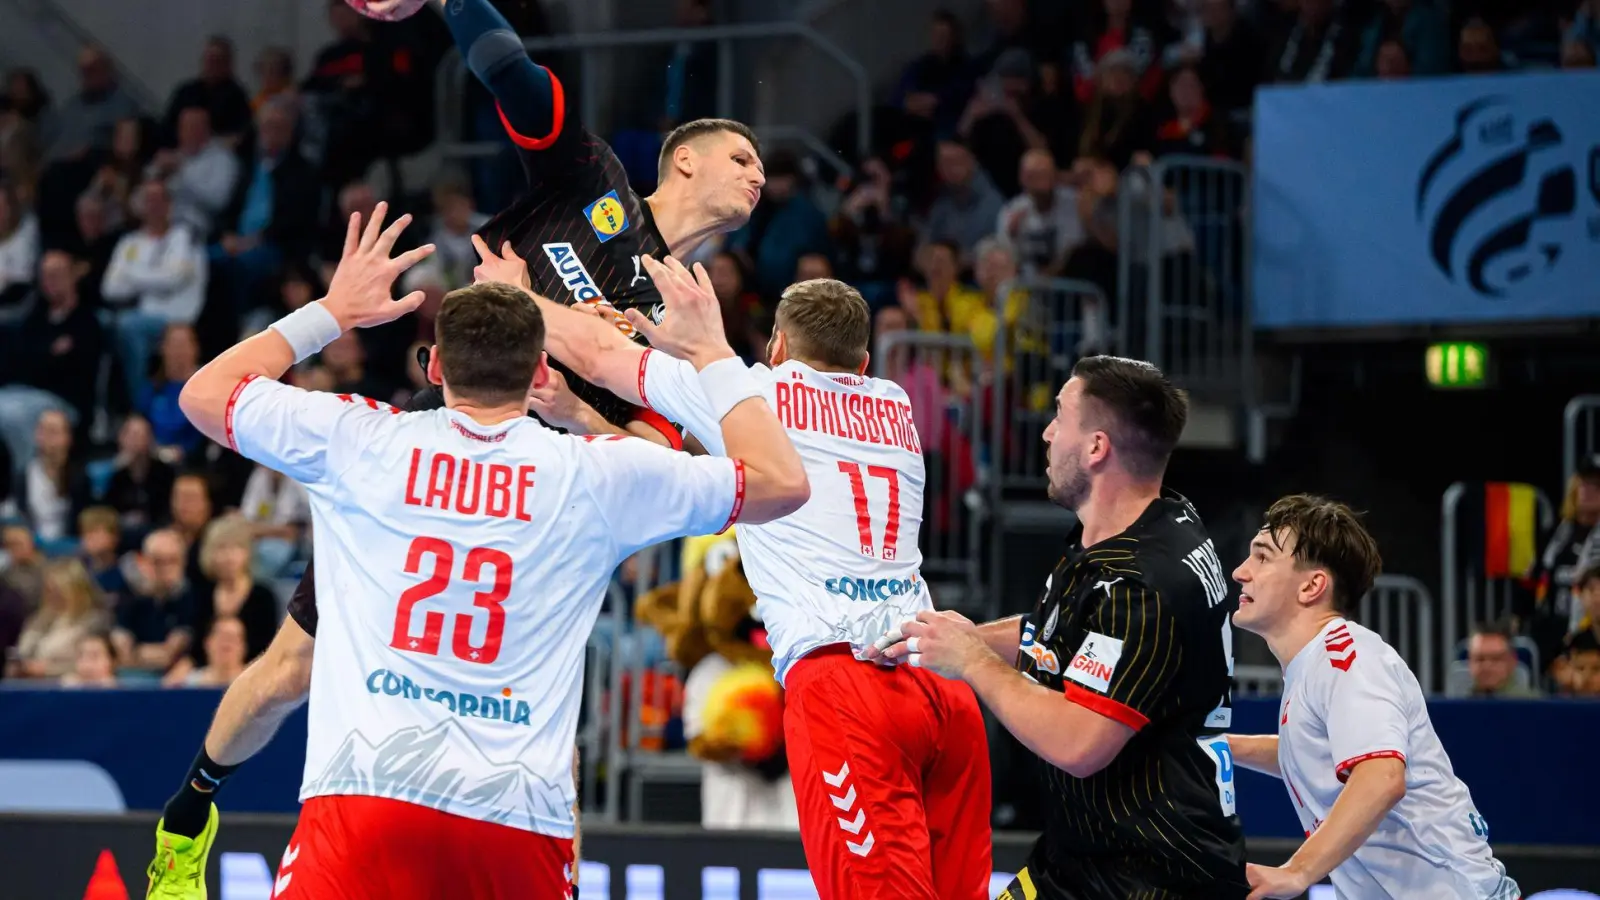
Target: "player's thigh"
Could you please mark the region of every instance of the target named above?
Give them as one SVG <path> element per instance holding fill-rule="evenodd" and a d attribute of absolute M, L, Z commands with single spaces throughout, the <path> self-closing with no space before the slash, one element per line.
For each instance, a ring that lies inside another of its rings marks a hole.
<path fill-rule="evenodd" d="M 785 737 L 807 860 L 822 900 L 888 898 L 918 900 L 935 898 L 928 829 L 921 798 L 922 774 L 896 743 L 894 729 L 869 681 L 847 677 L 848 671 L 839 668 L 790 689 L 786 696 Z"/>
<path fill-rule="evenodd" d="M 356 877 L 361 863 L 357 849 L 335 809 L 329 809 L 334 798 L 313 798 L 304 804 L 294 832 L 280 860 L 274 883 L 273 900 L 369 900 L 377 900 L 386 892 L 371 878 Z"/>
<path fill-rule="evenodd" d="M 943 900 L 986 900 L 992 869 L 991 800 L 992 784 L 985 726 L 976 697 L 968 686 L 921 671 L 917 675 L 935 680 L 927 687 L 936 694 L 941 712 L 941 729 L 924 785 L 923 798 L 930 836 L 935 884 Z"/>

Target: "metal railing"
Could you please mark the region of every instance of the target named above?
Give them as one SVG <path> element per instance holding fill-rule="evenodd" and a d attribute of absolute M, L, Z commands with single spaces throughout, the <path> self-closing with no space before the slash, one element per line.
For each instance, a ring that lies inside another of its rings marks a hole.
<path fill-rule="evenodd" d="M 1563 488 L 1576 472 L 1580 461 L 1600 453 L 1600 395 L 1580 395 L 1569 401 L 1564 410 L 1563 467 Z"/>
<path fill-rule="evenodd" d="M 1119 267 L 1118 330 L 1128 338 L 1127 350 L 1152 362 L 1189 391 L 1253 405 L 1253 341 L 1249 293 L 1249 171 L 1242 163 L 1174 155 L 1145 168 L 1133 167 L 1123 174 L 1118 193 Z"/>
<path fill-rule="evenodd" d="M 1424 694 L 1434 694 L 1437 681 L 1436 643 L 1440 633 L 1435 630 L 1434 597 L 1419 580 L 1407 575 L 1379 575 L 1371 590 L 1360 599 L 1357 608 L 1357 621 L 1378 633 L 1405 659 L 1417 676 Z"/>
<path fill-rule="evenodd" d="M 989 382 L 988 365 L 971 339 L 964 335 L 900 331 L 880 335 L 873 358 L 875 375 L 897 382 L 908 395 L 926 469 L 926 480 L 919 545 L 923 553 L 922 574 L 938 592 L 934 601 L 941 607 L 959 607 L 974 601 L 979 591 L 978 539 L 979 515 L 969 498 L 976 487 L 983 387 Z"/>
<path fill-rule="evenodd" d="M 734 117 L 734 44 L 740 42 L 789 38 L 809 43 L 844 69 L 854 84 L 859 153 L 863 158 L 870 153 L 872 126 L 872 82 L 864 66 L 817 30 L 802 22 L 775 22 L 693 28 L 667 28 L 565 35 L 525 39 L 524 46 L 534 54 L 712 42 L 717 45 L 718 61 L 717 107 L 719 116 Z M 463 119 L 461 105 L 469 73 L 457 49 L 450 50 L 436 71 L 437 123 L 441 151 L 446 158 L 465 159 L 496 153 L 500 145 L 464 142 L 461 133 Z M 579 53 L 582 121 L 590 128 L 599 127 L 602 96 L 594 87 L 601 63 L 593 53 Z M 818 137 L 798 127 L 782 125 L 757 130 L 787 139 L 797 139 L 811 150 L 830 149 L 826 156 L 833 164 L 849 166 Z"/>
<path fill-rule="evenodd" d="M 1456 482 L 1448 487 L 1443 495 L 1440 545 L 1441 567 L 1441 600 L 1443 609 L 1438 647 L 1450 648 L 1466 636 L 1473 623 L 1498 620 L 1511 612 L 1515 591 L 1520 589 L 1515 578 L 1489 578 L 1472 557 L 1462 558 L 1462 540 L 1458 519 L 1461 503 L 1469 488 L 1466 483 Z M 1554 524 L 1554 507 L 1543 491 L 1536 491 L 1536 525 L 1542 533 Z"/>

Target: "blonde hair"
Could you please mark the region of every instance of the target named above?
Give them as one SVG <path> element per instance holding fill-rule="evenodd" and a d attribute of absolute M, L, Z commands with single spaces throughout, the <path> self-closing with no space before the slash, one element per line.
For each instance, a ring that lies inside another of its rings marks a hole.
<path fill-rule="evenodd" d="M 48 562 L 44 569 L 43 580 L 45 591 L 56 590 L 60 591 L 65 601 L 65 608 L 58 613 L 69 621 L 78 621 L 104 610 L 104 595 L 82 563 L 75 559 L 61 559 Z"/>
<path fill-rule="evenodd" d="M 202 540 L 199 561 L 201 571 L 208 578 L 215 579 L 215 557 L 218 550 L 227 546 L 235 546 L 244 548 L 248 555 L 254 544 L 254 530 L 246 521 L 237 517 L 228 517 L 214 522 L 207 530 Z"/>

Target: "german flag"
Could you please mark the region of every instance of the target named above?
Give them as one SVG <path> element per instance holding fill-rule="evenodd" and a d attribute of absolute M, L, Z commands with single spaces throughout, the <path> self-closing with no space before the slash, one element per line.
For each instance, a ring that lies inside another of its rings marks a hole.
<path fill-rule="evenodd" d="M 1537 532 L 1537 490 L 1529 484 L 1492 482 L 1485 485 L 1485 576 L 1489 578 L 1524 578 L 1528 573 L 1535 559 Z"/>

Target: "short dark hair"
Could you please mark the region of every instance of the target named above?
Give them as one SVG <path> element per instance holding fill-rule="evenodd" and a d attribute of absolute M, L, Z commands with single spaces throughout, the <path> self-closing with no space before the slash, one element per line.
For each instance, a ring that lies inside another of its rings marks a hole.
<path fill-rule="evenodd" d="M 1300 565 L 1326 569 L 1333 577 L 1333 608 L 1341 613 L 1351 610 L 1357 601 L 1370 590 L 1381 569 L 1382 561 L 1376 542 L 1361 523 L 1359 514 L 1343 503 L 1325 497 L 1309 494 L 1296 494 L 1281 498 L 1267 510 L 1263 530 L 1274 543 L 1280 544 L 1287 533 L 1294 536 L 1293 557 Z"/>
<path fill-rule="evenodd" d="M 443 381 L 455 395 L 482 403 L 499 404 L 525 398 L 544 348 L 546 330 L 542 315 L 532 298 L 515 286 L 486 281 L 452 291 L 442 301 L 435 328 Z"/>
<path fill-rule="evenodd" d="M 1500 619 L 1491 621 L 1485 621 L 1474 625 L 1470 632 L 1469 637 L 1480 636 L 1501 638 L 1505 641 L 1509 649 L 1514 649 L 1513 645 L 1514 631 L 1507 620 Z"/>
<path fill-rule="evenodd" d="M 690 121 L 676 127 L 664 139 L 658 162 L 658 180 L 665 181 L 671 170 L 673 156 L 679 147 L 709 135 L 721 133 L 732 133 L 745 138 L 760 156 L 761 146 L 755 134 L 747 125 L 730 119 L 704 118 Z"/>
<path fill-rule="evenodd" d="M 854 287 L 834 279 L 813 279 L 793 284 L 784 291 L 776 310 L 776 324 L 785 334 L 791 355 L 819 365 L 838 367 L 841 371 L 855 372 L 866 362 L 871 328 L 871 315 L 864 299 Z"/>
<path fill-rule="evenodd" d="M 1574 591 L 1582 590 L 1593 582 L 1600 582 L 1600 562 L 1594 562 L 1579 571 L 1574 578 L 1571 586 Z"/>
<path fill-rule="evenodd" d="M 1138 478 L 1151 479 L 1161 477 L 1186 424 L 1188 408 L 1187 394 L 1174 386 L 1158 368 L 1148 362 L 1104 355 L 1081 358 L 1074 366 L 1070 376 L 1082 382 L 1085 420 L 1109 433 L 1127 471 Z"/>

